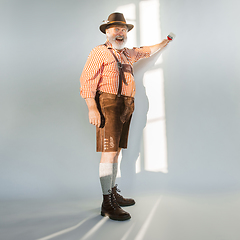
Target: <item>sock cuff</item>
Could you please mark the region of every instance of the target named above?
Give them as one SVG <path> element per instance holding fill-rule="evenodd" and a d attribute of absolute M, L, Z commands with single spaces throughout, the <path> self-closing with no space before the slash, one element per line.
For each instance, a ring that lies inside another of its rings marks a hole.
<path fill-rule="evenodd" d="M 112 175 L 113 171 L 113 163 L 100 163 L 99 166 L 99 175 L 100 177 L 104 177 L 107 176 Z"/>

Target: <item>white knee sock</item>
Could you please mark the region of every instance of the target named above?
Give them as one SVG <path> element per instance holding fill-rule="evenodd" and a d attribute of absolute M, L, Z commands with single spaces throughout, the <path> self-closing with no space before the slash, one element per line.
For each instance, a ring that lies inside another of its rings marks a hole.
<path fill-rule="evenodd" d="M 112 186 L 113 172 L 113 163 L 100 163 L 99 166 L 99 173 L 100 181 L 102 189 L 103 195 L 107 195 L 110 193 L 107 191 L 111 190 Z"/>
<path fill-rule="evenodd" d="M 112 184 L 112 188 L 115 186 L 115 182 L 117 174 L 118 168 L 118 163 L 113 163 L 113 171 Z"/>

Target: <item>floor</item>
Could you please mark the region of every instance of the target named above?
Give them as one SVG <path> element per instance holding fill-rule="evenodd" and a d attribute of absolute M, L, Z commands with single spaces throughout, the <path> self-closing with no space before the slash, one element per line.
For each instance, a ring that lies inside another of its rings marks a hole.
<path fill-rule="evenodd" d="M 0 232 L 1 240 L 45 240 L 49 239 L 60 240 L 82 240 L 86 239 L 91 240 L 107 239 L 112 240 L 240 240 L 240 234 L 239 226 L 240 218 L 240 194 L 205 195 L 172 193 L 154 193 L 148 194 L 140 193 L 135 195 L 136 205 L 124 208 L 133 216 L 130 220 L 121 222 L 110 220 L 109 218 L 100 216 L 100 205 L 101 199 L 96 199 L 77 201 L 37 200 L 1 201 L 0 217 Z"/>

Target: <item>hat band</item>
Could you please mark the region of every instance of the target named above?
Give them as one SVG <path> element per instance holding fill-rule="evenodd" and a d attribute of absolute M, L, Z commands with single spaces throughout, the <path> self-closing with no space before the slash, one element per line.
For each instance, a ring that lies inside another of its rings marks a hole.
<path fill-rule="evenodd" d="M 127 25 L 127 23 L 123 21 L 110 21 L 112 22 L 107 22 L 107 24 L 118 23 L 122 23 L 126 25 Z"/>

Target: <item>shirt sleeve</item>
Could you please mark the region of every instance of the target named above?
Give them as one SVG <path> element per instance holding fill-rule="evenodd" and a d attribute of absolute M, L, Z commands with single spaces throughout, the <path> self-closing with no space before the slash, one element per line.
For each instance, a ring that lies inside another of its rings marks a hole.
<path fill-rule="evenodd" d="M 104 57 L 103 53 L 102 52 L 99 48 L 100 47 L 97 47 L 93 49 L 89 55 L 81 75 L 80 80 L 81 87 L 80 88 L 80 95 L 84 98 L 93 98 L 95 97 L 99 81 L 100 81 L 103 69 Z"/>
<path fill-rule="evenodd" d="M 136 62 L 143 58 L 147 58 L 150 57 L 151 53 L 151 50 L 149 46 L 143 46 L 145 47 L 135 48 L 131 49 L 130 52 L 131 57 L 133 61 L 134 64 Z"/>

